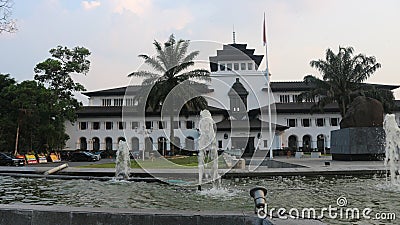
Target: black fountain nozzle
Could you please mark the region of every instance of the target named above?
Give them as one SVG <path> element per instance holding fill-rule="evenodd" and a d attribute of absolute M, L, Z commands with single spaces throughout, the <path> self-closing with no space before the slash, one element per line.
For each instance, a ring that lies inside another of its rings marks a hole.
<path fill-rule="evenodd" d="M 255 187 L 250 190 L 250 195 L 254 200 L 255 208 L 255 212 L 256 214 L 260 212 L 261 210 L 264 214 L 265 212 L 266 200 L 265 196 L 267 195 L 267 189 L 263 187 Z"/>

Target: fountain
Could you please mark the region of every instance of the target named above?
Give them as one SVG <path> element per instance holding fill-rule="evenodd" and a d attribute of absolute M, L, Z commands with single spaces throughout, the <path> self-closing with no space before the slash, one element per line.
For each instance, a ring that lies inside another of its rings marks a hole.
<path fill-rule="evenodd" d="M 388 167 L 390 171 L 391 183 L 393 185 L 400 185 L 400 174 L 399 176 L 400 168 L 400 163 L 399 159 L 400 147 L 398 140 L 400 140 L 400 129 L 395 119 L 395 114 L 389 114 L 385 116 L 384 124 L 384 128 L 386 135 L 385 157 L 384 164 L 387 169 Z"/>
<path fill-rule="evenodd" d="M 213 185 L 214 190 L 220 188 L 220 180 L 218 174 L 218 155 L 215 136 L 214 126 L 215 122 L 212 118 L 211 113 L 207 110 L 202 110 L 200 113 L 200 117 L 199 128 L 200 132 L 199 143 L 198 164 L 199 176 L 199 188 L 202 184 L 207 182 L 203 182 L 203 178 L 209 178 Z M 211 167 L 207 172 L 207 168 L 211 163 Z"/>
<path fill-rule="evenodd" d="M 129 151 L 127 143 L 121 140 L 119 142 L 118 149 L 117 151 L 115 165 L 116 163 L 115 170 L 116 170 L 115 174 L 115 178 L 117 179 L 121 179 L 128 180 L 129 178 L 130 171 L 130 167 L 131 163 L 130 162 L 130 158 Z"/>

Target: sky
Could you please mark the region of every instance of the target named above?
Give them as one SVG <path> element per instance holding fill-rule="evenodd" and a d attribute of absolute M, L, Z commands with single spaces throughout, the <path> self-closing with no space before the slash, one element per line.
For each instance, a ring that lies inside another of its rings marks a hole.
<path fill-rule="evenodd" d="M 362 53 L 368 56 L 374 56 L 383 66 L 367 81 L 371 83 L 392 84 L 400 85 L 400 68 L 398 64 L 398 54 L 400 50 L 400 31 L 398 23 L 400 19 L 400 0 L 337 0 L 333 1 L 313 0 L 253 0 L 249 1 L 237 0 L 205 0 L 201 1 L 187 0 L 172 1 L 168 0 L 39 0 L 32 1 L 21 0 L 14 0 L 13 13 L 12 18 L 17 20 L 18 31 L 12 34 L 6 33 L 0 34 L 0 73 L 9 74 L 18 81 L 33 79 L 35 65 L 50 57 L 48 51 L 59 45 L 70 47 L 81 46 L 88 48 L 92 53 L 89 58 L 91 62 L 90 72 L 85 75 L 73 75 L 74 80 L 81 83 L 90 91 L 125 86 L 130 83 L 141 83 L 126 76 L 142 67 L 143 60 L 138 57 L 139 54 L 154 54 L 153 40 L 165 42 L 171 33 L 179 39 L 191 40 L 194 46 L 205 46 L 213 48 L 210 54 L 220 47 L 219 43 L 224 44 L 232 43 L 233 26 L 236 34 L 236 43 L 247 43 L 248 47 L 256 49 L 256 54 L 265 54 L 265 49 L 262 43 L 262 27 L 264 11 L 266 16 L 268 51 L 268 62 L 272 81 L 300 81 L 307 74 L 321 75 L 309 65 L 310 61 L 324 58 L 326 49 L 330 48 L 337 52 L 339 46 L 345 47 L 352 46 L 357 54 Z M 395 93 L 396 99 L 400 99 L 400 88 Z"/>

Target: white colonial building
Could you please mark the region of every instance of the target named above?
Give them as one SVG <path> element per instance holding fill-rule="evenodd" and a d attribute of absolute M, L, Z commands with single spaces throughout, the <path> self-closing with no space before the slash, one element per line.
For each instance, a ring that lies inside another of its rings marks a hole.
<path fill-rule="evenodd" d="M 305 151 L 316 150 L 323 152 L 330 149 L 330 131 L 339 129 L 340 115 L 339 110 L 336 104 L 328 105 L 323 112 L 317 111 L 311 113 L 312 102 L 297 102 L 298 95 L 312 87 L 300 81 L 296 82 L 271 82 L 270 87 L 273 97 L 271 102 L 272 120 L 272 136 L 269 132 L 268 99 L 268 83 L 264 72 L 258 69 L 264 55 L 254 55 L 254 49 L 247 49 L 247 44 L 230 44 L 217 51 L 217 55 L 209 57 L 210 61 L 211 81 L 206 87 L 195 87 L 208 101 L 209 109 L 216 123 L 217 135 L 217 145 L 220 150 L 242 153 L 249 156 L 255 151 L 263 151 L 268 150 L 271 144 L 273 150 L 293 149 L 301 149 Z M 172 124 L 169 119 L 162 119 L 159 112 L 148 112 L 141 114 L 136 110 L 137 104 L 135 98 L 142 90 L 142 86 L 138 85 L 83 93 L 89 97 L 89 104 L 78 111 L 78 120 L 73 124 L 67 122 L 67 133 L 70 137 L 65 149 L 73 150 L 77 149 L 98 150 L 116 150 L 119 140 L 126 140 L 132 151 L 158 152 L 163 155 L 168 154 L 169 150 L 170 126 L 174 127 L 174 145 L 179 149 L 191 151 L 197 148 L 199 112 L 176 116 Z M 380 87 L 394 90 L 399 86 L 380 85 Z"/>

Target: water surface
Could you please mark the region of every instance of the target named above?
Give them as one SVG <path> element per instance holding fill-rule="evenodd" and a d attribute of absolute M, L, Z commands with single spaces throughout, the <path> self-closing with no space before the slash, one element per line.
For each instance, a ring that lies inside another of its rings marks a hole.
<path fill-rule="evenodd" d="M 132 182 L 73 180 L 55 180 L 24 178 L 17 178 L 0 176 L 0 204 L 7 204 L 51 205 L 85 207 L 123 208 L 133 209 L 169 209 L 200 211 L 238 211 L 253 212 L 253 203 L 248 191 L 254 186 L 265 186 L 268 190 L 267 200 L 269 209 L 285 207 L 285 209 L 296 208 L 300 210 L 305 207 L 320 209 L 328 206 L 337 207 L 337 199 L 342 196 L 348 201 L 346 207 L 363 209 L 369 207 L 375 212 L 389 212 L 396 213 L 400 218 L 400 188 L 387 185 L 386 179 L 379 177 L 326 177 L 308 178 L 300 177 L 284 178 L 280 177 L 272 179 L 241 179 L 223 180 L 223 190 L 213 191 L 210 186 L 203 187 L 203 191 L 199 192 L 193 187 L 184 187 L 154 183 Z M 323 218 L 322 220 L 330 224 L 400 224 L 400 219 L 393 220 L 339 219 Z"/>

